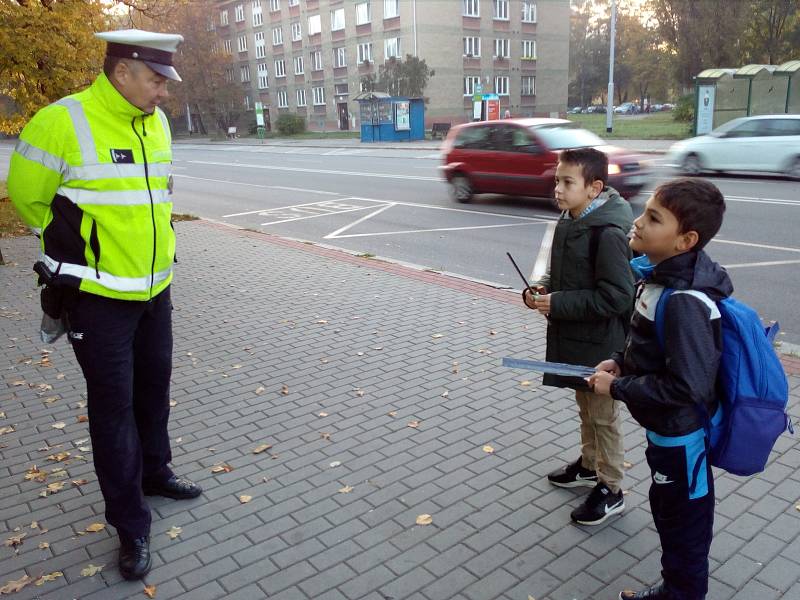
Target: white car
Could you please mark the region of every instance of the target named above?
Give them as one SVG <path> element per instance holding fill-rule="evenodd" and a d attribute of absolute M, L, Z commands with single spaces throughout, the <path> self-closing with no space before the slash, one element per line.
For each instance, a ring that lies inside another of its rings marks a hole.
<path fill-rule="evenodd" d="M 696 175 L 710 171 L 752 171 L 784 174 L 794 179 L 800 179 L 800 115 L 774 115 L 737 118 L 722 125 L 707 135 L 684 140 L 671 146 L 666 162 L 688 175 Z"/>

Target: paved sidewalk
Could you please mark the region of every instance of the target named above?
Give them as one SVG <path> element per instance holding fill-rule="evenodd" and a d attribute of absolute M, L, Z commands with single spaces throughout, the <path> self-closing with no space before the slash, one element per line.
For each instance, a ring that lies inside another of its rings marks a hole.
<path fill-rule="evenodd" d="M 577 411 L 567 391 L 539 387 L 537 376 L 499 367 L 501 356 L 543 356 L 544 322 L 509 292 L 258 233 L 238 231 L 201 221 L 178 223 L 179 257 L 173 295 L 176 337 L 170 425 L 176 471 L 202 483 L 206 494 L 191 502 L 152 498 L 154 567 L 147 579 L 159 599 L 402 600 L 611 600 L 622 587 L 636 587 L 659 579 L 658 541 L 647 506 L 648 476 L 641 429 L 626 419 L 627 512 L 598 528 L 569 525 L 569 513 L 583 493 L 549 487 L 543 475 L 579 452 Z M 4 359 L 0 392 L 0 519 L 4 541 L 22 537 L 17 548 L 0 544 L 0 583 L 62 572 L 9 596 L 15 598 L 110 600 L 145 597 L 143 583 L 122 581 L 116 569 L 117 540 L 112 531 L 86 532 L 91 524 L 104 522 L 102 500 L 91 465 L 82 377 L 66 341 L 47 347 L 37 340 L 38 300 L 30 268 L 37 250 L 34 238 L 0 239 L 3 255 L 15 263 L 1 268 L 0 342 Z M 767 472 L 749 479 L 719 476 L 710 600 L 800 599 L 800 444 L 797 437 L 783 436 Z M 791 377 L 793 416 L 800 414 L 800 376 Z M 104 568 L 91 577 L 80 574 L 90 564 Z M 433 517 L 430 526 L 414 523 L 424 513 Z M 36 482 L 33 466 L 50 474 Z"/>

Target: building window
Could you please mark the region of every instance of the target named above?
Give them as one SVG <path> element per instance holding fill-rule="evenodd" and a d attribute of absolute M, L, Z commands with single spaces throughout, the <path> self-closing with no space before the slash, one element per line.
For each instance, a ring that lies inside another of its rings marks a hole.
<path fill-rule="evenodd" d="M 464 96 L 472 96 L 476 93 L 476 89 L 480 83 L 480 76 L 469 76 L 464 78 Z"/>
<path fill-rule="evenodd" d="M 500 76 L 495 78 L 495 93 L 502 96 L 506 96 L 509 95 L 509 76 Z"/>
<path fill-rule="evenodd" d="M 331 31 L 337 31 L 345 29 L 345 12 L 344 8 L 339 8 L 331 11 Z"/>
<path fill-rule="evenodd" d="M 278 45 L 283 45 L 283 40 L 282 29 L 281 27 L 277 27 L 272 29 L 272 40 L 273 46 Z"/>
<path fill-rule="evenodd" d="M 342 84 L 335 84 L 334 89 L 336 95 L 338 96 L 349 95 L 349 86 L 346 82 Z"/>
<path fill-rule="evenodd" d="M 480 57 L 481 52 L 480 37 L 463 37 L 464 49 L 464 56 L 469 57 Z"/>
<path fill-rule="evenodd" d="M 225 72 L 226 80 L 230 83 L 234 83 L 234 68 L 232 67 L 226 67 Z"/>
<path fill-rule="evenodd" d="M 510 39 L 495 39 L 495 48 L 494 57 L 499 58 L 506 59 L 510 57 Z"/>
<path fill-rule="evenodd" d="M 493 0 L 493 18 L 499 20 L 509 20 L 509 4 L 508 0 Z"/>
<path fill-rule="evenodd" d="M 312 51 L 311 53 L 312 71 L 319 71 L 323 69 L 322 52 L 318 50 L 316 51 Z"/>
<path fill-rule="evenodd" d="M 293 6 L 298 6 L 299 4 L 299 0 L 288 0 L 288 6 L 292 7 Z"/>
<path fill-rule="evenodd" d="M 245 95 L 244 98 L 244 102 L 245 110 L 252 110 L 252 106 L 251 99 L 249 95 Z"/>
<path fill-rule="evenodd" d="M 306 95 L 306 89 L 296 89 L 296 101 L 298 107 L 303 107 L 307 106 Z"/>
<path fill-rule="evenodd" d="M 384 0 L 384 19 L 393 18 L 399 16 L 399 0 Z"/>
<path fill-rule="evenodd" d="M 479 8 L 480 4 L 480 0 L 463 0 L 463 16 L 478 17 L 480 16 L 480 12 Z"/>
<path fill-rule="evenodd" d="M 275 67 L 276 78 L 280 78 L 285 77 L 286 73 L 285 67 L 285 63 L 284 59 L 279 59 L 274 61 Z"/>
<path fill-rule="evenodd" d="M 254 34 L 255 44 L 255 48 L 256 58 L 266 58 L 266 52 L 264 34 L 263 32 L 257 32 Z"/>
<path fill-rule="evenodd" d="M 241 82 L 245 83 L 250 81 L 250 69 L 249 65 L 240 66 L 240 78 Z"/>
<path fill-rule="evenodd" d="M 384 53 L 385 59 L 394 58 L 401 58 L 400 38 L 387 38 L 384 42 Z"/>
<path fill-rule="evenodd" d="M 367 43 L 362 43 L 358 45 L 358 63 L 372 62 L 372 43 L 371 42 Z"/>
<path fill-rule="evenodd" d="M 292 41 L 302 41 L 302 28 L 300 22 L 295 22 L 291 24 L 291 31 Z"/>
<path fill-rule="evenodd" d="M 236 22 L 240 22 L 244 21 L 244 6 L 241 4 L 239 4 L 235 6 L 235 20 Z"/>
<path fill-rule="evenodd" d="M 270 0 L 270 11 L 272 12 L 279 11 L 280 9 L 280 0 Z"/>
<path fill-rule="evenodd" d="M 304 74 L 304 60 L 303 56 L 298 56 L 294 58 L 294 69 L 295 75 L 300 75 Z"/>
<path fill-rule="evenodd" d="M 325 105 L 325 91 L 324 87 L 315 87 L 312 89 L 313 95 L 313 104 L 316 106 Z"/>
<path fill-rule="evenodd" d="M 536 23 L 537 19 L 537 9 L 536 2 L 529 0 L 523 0 L 522 5 L 522 22 L 532 23 Z"/>
<path fill-rule="evenodd" d="M 369 23 L 371 19 L 370 10 L 370 2 L 361 2 L 356 5 L 356 24 L 361 25 Z"/>
<path fill-rule="evenodd" d="M 252 20 L 253 26 L 261 26 L 263 22 L 262 9 L 261 4 L 261 0 L 252 0 Z"/>
<path fill-rule="evenodd" d="M 237 41 L 238 45 L 238 51 L 241 52 L 246 52 L 247 50 L 247 37 L 244 35 L 240 35 L 242 36 L 239 36 Z"/>
<path fill-rule="evenodd" d="M 535 76 L 522 76 L 521 81 L 521 95 L 535 95 Z"/>
<path fill-rule="evenodd" d="M 536 40 L 522 40 L 522 59 L 536 60 Z"/>
<path fill-rule="evenodd" d="M 232 54 L 232 40 L 226 38 L 223 42 L 224 51 L 228 54 Z"/>
<path fill-rule="evenodd" d="M 221 26 L 225 26 L 229 24 L 228 10 L 224 10 L 220 12 L 220 24 Z"/>
<path fill-rule="evenodd" d="M 333 48 L 334 68 L 346 67 L 346 49 L 343 47 Z"/>
<path fill-rule="evenodd" d="M 288 108 L 288 95 L 286 90 L 280 90 L 278 93 L 278 108 Z"/>
<path fill-rule="evenodd" d="M 257 63 L 258 85 L 258 89 L 268 89 L 268 67 L 267 63 Z"/>
<path fill-rule="evenodd" d="M 313 15 L 308 17 L 308 35 L 311 36 L 321 33 L 321 20 L 320 15 Z"/>

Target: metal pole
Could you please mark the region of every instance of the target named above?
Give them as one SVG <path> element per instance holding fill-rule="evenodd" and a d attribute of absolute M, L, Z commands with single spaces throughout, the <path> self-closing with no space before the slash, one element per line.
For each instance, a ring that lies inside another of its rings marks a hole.
<path fill-rule="evenodd" d="M 614 83 L 613 79 L 614 75 L 615 49 L 616 23 L 616 0 L 612 0 L 611 9 L 610 40 L 610 54 L 609 75 L 607 105 L 606 126 L 607 133 L 612 133 Z"/>
<path fill-rule="evenodd" d="M 413 14 L 413 30 L 414 52 L 414 56 L 416 57 L 418 56 L 417 39 L 417 25 L 416 4 L 416 0 L 413 0 L 412 4 Z"/>

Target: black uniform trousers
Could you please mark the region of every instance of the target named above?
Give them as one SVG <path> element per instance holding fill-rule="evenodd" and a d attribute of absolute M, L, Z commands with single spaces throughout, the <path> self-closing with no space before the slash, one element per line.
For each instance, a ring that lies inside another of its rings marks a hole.
<path fill-rule="evenodd" d="M 648 443 L 646 458 L 651 470 L 652 481 L 649 493 L 651 510 L 662 547 L 662 575 L 665 586 L 675 600 L 705 600 L 708 588 L 709 565 L 708 556 L 712 539 L 715 502 L 713 476 L 710 466 L 702 454 L 705 449 L 705 431 L 701 430 L 689 435 L 673 438 L 647 433 Z M 695 487 L 690 489 L 696 478 Z"/>
<path fill-rule="evenodd" d="M 117 529 L 120 536 L 134 538 L 149 534 L 151 519 L 150 510 L 141 490 L 143 481 L 161 482 L 173 475 L 167 464 L 172 459 L 167 427 L 169 414 L 169 389 L 172 360 L 172 342 L 170 288 L 148 301 L 129 301 L 112 299 L 80 292 L 67 304 L 68 336 L 87 383 L 89 425 L 96 473 L 106 506 L 106 521 Z"/>

